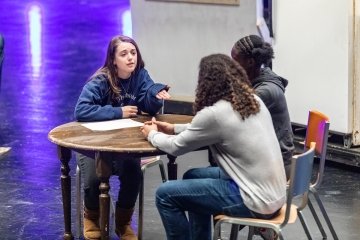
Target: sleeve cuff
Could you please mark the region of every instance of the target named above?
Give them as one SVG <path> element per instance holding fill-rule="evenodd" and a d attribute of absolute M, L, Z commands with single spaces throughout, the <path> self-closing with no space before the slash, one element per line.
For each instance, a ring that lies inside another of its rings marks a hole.
<path fill-rule="evenodd" d="M 155 96 L 161 91 L 165 89 L 168 89 L 168 86 L 163 84 L 157 83 L 155 83 L 155 84 L 151 86 L 150 91 L 151 91 L 151 95 Z"/>
<path fill-rule="evenodd" d="M 113 110 L 114 114 L 114 118 L 117 119 L 122 119 L 123 112 L 122 111 L 121 107 L 114 107 Z"/>
<path fill-rule="evenodd" d="M 152 142 L 152 140 L 154 136 L 155 135 L 159 132 L 155 130 L 151 130 L 148 135 L 147 140 L 150 142 Z"/>

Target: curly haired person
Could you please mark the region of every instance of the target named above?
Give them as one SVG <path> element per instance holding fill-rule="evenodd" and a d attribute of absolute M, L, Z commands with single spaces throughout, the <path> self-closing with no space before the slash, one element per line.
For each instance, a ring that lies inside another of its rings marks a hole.
<path fill-rule="evenodd" d="M 158 121 L 154 118 L 143 126 L 141 131 L 148 141 L 161 150 L 175 156 L 181 155 L 205 146 L 209 146 L 211 153 L 218 166 L 190 169 L 183 175 L 183 179 L 165 182 L 158 189 L 156 193 L 156 204 L 162 220 L 168 240 L 192 240 L 198 239 L 211 240 L 211 216 L 219 214 L 242 217 L 272 218 L 284 204 L 286 196 L 286 178 L 280 149 L 269 112 L 260 98 L 255 95 L 245 72 L 238 63 L 227 56 L 222 54 L 215 54 L 203 58 L 200 63 L 194 108 L 196 114 L 190 124 L 172 124 Z"/>

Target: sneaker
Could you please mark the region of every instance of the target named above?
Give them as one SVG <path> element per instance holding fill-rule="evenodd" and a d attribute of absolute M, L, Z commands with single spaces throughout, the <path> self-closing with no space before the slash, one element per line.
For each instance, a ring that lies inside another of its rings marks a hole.
<path fill-rule="evenodd" d="M 254 230 L 254 234 L 256 235 L 260 235 L 264 240 L 274 240 L 278 239 L 278 235 L 273 229 L 265 228 L 257 228 L 257 226 Z"/>

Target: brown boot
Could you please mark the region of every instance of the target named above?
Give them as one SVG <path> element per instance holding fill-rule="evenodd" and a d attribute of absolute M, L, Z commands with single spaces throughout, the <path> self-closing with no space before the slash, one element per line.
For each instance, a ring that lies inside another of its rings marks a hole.
<path fill-rule="evenodd" d="M 118 236 L 121 237 L 121 240 L 138 240 L 137 236 L 136 235 L 131 227 L 131 219 L 134 211 L 133 207 L 132 209 L 124 209 L 117 207 L 116 210 L 115 215 L 116 229 L 115 231 Z"/>
<path fill-rule="evenodd" d="M 83 221 L 84 229 L 84 238 L 87 240 L 96 240 L 101 239 L 101 233 L 99 225 L 99 211 L 90 210 L 84 207 L 84 217 Z"/>

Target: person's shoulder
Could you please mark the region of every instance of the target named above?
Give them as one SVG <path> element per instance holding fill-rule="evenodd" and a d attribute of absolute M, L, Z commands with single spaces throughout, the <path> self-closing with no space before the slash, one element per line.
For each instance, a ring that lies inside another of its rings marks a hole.
<path fill-rule="evenodd" d="M 102 73 L 99 74 L 94 76 L 89 80 L 91 81 L 100 82 L 98 83 L 102 82 L 100 83 L 106 83 L 108 80 L 108 76 L 107 78 L 106 74 Z"/>
<path fill-rule="evenodd" d="M 225 100 L 219 100 L 211 106 L 207 107 L 208 111 L 209 111 L 213 114 L 218 116 L 219 115 L 226 115 L 233 111 L 233 108 L 230 102 Z"/>
<path fill-rule="evenodd" d="M 259 96 L 255 94 L 253 94 L 253 95 L 255 99 L 259 104 L 261 107 L 262 105 L 265 106 L 265 104 L 262 98 Z"/>
<path fill-rule="evenodd" d="M 215 103 L 213 104 L 215 105 L 212 105 L 213 108 L 218 109 L 218 108 L 231 107 L 231 103 L 228 101 L 221 99 L 219 100 Z"/>
<path fill-rule="evenodd" d="M 212 125 L 216 118 L 216 110 L 214 107 L 216 106 L 212 105 L 214 106 L 209 106 L 205 107 L 196 113 L 193 119 L 193 122 L 200 125 L 205 126 L 207 126 Z"/>
<path fill-rule="evenodd" d="M 137 80 L 139 82 L 146 81 L 150 79 L 151 79 L 149 74 L 147 70 L 145 68 L 141 68 L 139 69 L 134 72 L 133 73 L 133 78 Z"/>
<path fill-rule="evenodd" d="M 98 82 L 102 81 L 106 81 L 107 79 L 107 78 L 106 74 L 102 73 L 97 74 L 90 77 L 88 82 L 94 81 Z"/>
<path fill-rule="evenodd" d="M 102 87 L 107 87 L 108 85 L 108 83 L 107 78 L 105 74 L 101 74 L 94 76 L 90 78 L 88 82 L 86 84 L 87 87 L 93 87 L 97 86 Z"/>
<path fill-rule="evenodd" d="M 280 85 L 273 81 L 264 81 L 257 85 L 254 89 L 257 94 L 262 98 L 267 96 L 267 97 L 271 96 L 284 95 L 284 90 Z"/>
<path fill-rule="evenodd" d="M 271 85 L 275 84 L 282 89 L 284 89 L 286 88 L 288 84 L 288 80 L 285 78 L 281 76 L 276 73 L 271 69 L 267 67 L 263 67 L 265 68 L 261 68 L 259 78 L 259 80 L 260 78 L 262 83 L 263 81 L 265 85 L 267 83 Z"/>
<path fill-rule="evenodd" d="M 210 119 L 212 115 L 216 115 L 216 113 L 220 111 L 221 108 L 224 108 L 223 104 L 224 105 L 226 105 L 226 101 L 222 100 L 219 101 L 210 106 L 206 106 L 199 111 L 198 111 L 196 115 L 200 115 L 204 117 L 204 118 L 208 118 Z"/>

